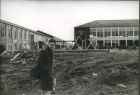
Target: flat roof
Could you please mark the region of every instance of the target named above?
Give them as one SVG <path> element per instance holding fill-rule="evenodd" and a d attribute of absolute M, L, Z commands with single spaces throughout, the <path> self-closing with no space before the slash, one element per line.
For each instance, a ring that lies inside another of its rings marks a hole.
<path fill-rule="evenodd" d="M 116 26 L 122 27 L 126 27 L 135 26 L 139 26 L 139 20 L 137 19 L 128 19 L 126 20 L 97 20 L 81 25 L 75 27 L 75 28 L 79 27 L 84 28 L 89 28 L 102 27 L 118 27 Z"/>
<path fill-rule="evenodd" d="M 0 18 L 0 22 L 7 24 L 12 25 L 19 28 L 30 31 L 31 32 L 41 35 L 50 36 L 48 37 L 53 37 L 53 36 L 43 32 L 39 30 L 35 31 L 36 30 L 32 30 L 28 28 L 21 26 L 17 24 L 12 23 L 8 21 L 1 19 Z"/>
<path fill-rule="evenodd" d="M 21 26 L 17 24 L 15 24 L 11 22 L 4 20 L 0 19 L 0 22 L 7 24 L 12 25 L 16 27 L 21 28 L 32 32 L 36 32 L 34 30 Z"/>
<path fill-rule="evenodd" d="M 42 31 L 38 30 L 34 33 L 36 33 L 42 35 L 53 38 L 53 36 Z"/>

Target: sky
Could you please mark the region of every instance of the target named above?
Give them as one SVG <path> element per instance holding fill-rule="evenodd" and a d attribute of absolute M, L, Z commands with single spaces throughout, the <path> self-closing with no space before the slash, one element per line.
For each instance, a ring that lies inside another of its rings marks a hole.
<path fill-rule="evenodd" d="M 21 0 L 2 0 L 1 7 L 1 18 L 3 19 L 14 23 L 28 28 L 34 30 L 40 30 L 44 32 L 58 37 L 64 40 L 73 40 L 74 38 L 74 27 L 83 24 L 96 20 L 111 20 L 130 19 L 138 19 L 139 17 L 139 5 L 138 1 L 45 1 Z"/>

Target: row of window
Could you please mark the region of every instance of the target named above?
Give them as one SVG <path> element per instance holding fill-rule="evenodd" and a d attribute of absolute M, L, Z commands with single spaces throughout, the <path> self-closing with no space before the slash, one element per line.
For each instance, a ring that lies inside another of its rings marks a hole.
<path fill-rule="evenodd" d="M 23 43 L 18 44 L 20 43 L 16 43 L 13 45 L 14 44 L 9 44 L 8 46 L 8 50 L 17 50 L 30 48 L 28 44 L 26 43 L 23 44 Z"/>
<path fill-rule="evenodd" d="M 111 36 L 134 36 L 132 35 L 137 36 L 139 32 L 138 29 L 138 27 L 132 28 L 134 27 L 126 27 L 128 28 L 124 27 L 116 28 L 118 27 L 115 28 L 100 28 L 94 29 L 96 28 L 91 29 L 91 33 L 95 36 L 98 35 L 96 36 L 101 37 L 105 36 L 105 37 L 113 35 Z"/>
<path fill-rule="evenodd" d="M 5 24 L 0 23 L 0 37 L 2 37 L 6 36 L 6 28 Z"/>
<path fill-rule="evenodd" d="M 29 31 L 16 27 L 8 24 L 0 23 L 0 37 L 6 37 L 7 36 L 11 39 L 24 39 L 24 40 L 28 39 L 29 35 L 28 36 Z"/>
<path fill-rule="evenodd" d="M 121 41 L 117 40 L 112 40 L 112 42 L 111 44 L 111 40 L 105 40 L 105 42 L 103 45 L 103 40 L 99 40 L 98 42 L 97 40 L 97 48 L 135 48 L 139 46 L 139 41 L 137 40 L 127 40 L 127 45 L 125 40 L 119 40 Z"/>

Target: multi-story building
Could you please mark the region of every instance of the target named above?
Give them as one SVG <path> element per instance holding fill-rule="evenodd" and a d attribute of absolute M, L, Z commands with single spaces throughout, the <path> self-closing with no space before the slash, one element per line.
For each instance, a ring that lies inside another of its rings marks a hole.
<path fill-rule="evenodd" d="M 30 29 L 14 24 L 4 20 L 0 19 L 0 44 L 3 44 L 6 48 L 6 50 L 10 51 L 14 51 L 22 49 L 30 49 L 32 48 L 31 45 L 33 43 L 34 35 L 34 31 Z"/>
<path fill-rule="evenodd" d="M 75 27 L 75 29 L 74 40 L 75 40 L 77 44 L 83 48 L 128 48 L 137 47 L 139 44 L 139 20 L 132 19 L 130 20 L 98 20 L 88 23 Z"/>
<path fill-rule="evenodd" d="M 54 36 L 52 36 L 40 31 L 35 31 L 21 26 L 7 21 L 0 19 L 0 44 L 1 44 L 5 46 L 7 51 L 18 51 L 24 49 L 28 49 L 30 50 L 36 47 L 34 46 L 37 46 L 37 48 L 40 48 L 39 43 L 42 42 L 48 41 L 49 39 L 53 37 Z"/>
<path fill-rule="evenodd" d="M 66 45 L 68 45 L 64 40 L 60 39 L 57 37 L 50 35 L 39 30 L 37 31 L 32 30 L 21 26 L 4 20 L 0 19 L 0 44 L 4 45 L 7 51 L 18 51 L 27 49 L 28 50 L 41 49 L 43 44 L 44 43 L 48 43 L 49 40 L 52 39 L 55 41 L 55 48 L 58 49 L 66 47 Z"/>

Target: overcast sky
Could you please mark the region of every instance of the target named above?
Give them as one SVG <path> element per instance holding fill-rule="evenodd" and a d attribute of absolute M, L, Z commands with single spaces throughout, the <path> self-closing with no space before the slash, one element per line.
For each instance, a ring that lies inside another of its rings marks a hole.
<path fill-rule="evenodd" d="M 17 0 L 2 0 L 2 17 L 3 19 L 20 25 L 29 28 L 33 30 L 41 30 L 49 34 L 50 34 L 54 35 L 65 40 L 73 40 L 74 26 L 80 25 L 89 22 L 96 20 L 123 19 L 138 19 L 139 17 L 139 5 L 138 1 L 37 1 L 21 0 L 23 1 Z"/>

